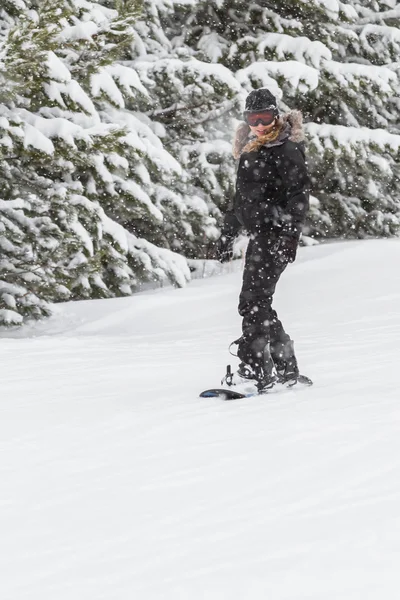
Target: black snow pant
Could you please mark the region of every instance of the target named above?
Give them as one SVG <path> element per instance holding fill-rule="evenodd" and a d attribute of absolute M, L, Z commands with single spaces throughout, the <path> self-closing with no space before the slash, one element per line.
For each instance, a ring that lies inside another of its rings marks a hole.
<path fill-rule="evenodd" d="M 276 311 L 271 306 L 277 282 L 288 264 L 278 259 L 273 247 L 274 241 L 263 235 L 259 234 L 251 236 L 247 249 L 243 277 L 243 283 L 239 301 L 239 314 L 243 317 L 242 326 L 242 336 L 238 342 L 238 356 L 240 360 L 256 369 L 263 369 L 266 353 L 271 356 L 278 370 L 286 370 L 288 361 L 297 370 L 297 363 L 294 355 L 293 342 L 285 331 Z"/>

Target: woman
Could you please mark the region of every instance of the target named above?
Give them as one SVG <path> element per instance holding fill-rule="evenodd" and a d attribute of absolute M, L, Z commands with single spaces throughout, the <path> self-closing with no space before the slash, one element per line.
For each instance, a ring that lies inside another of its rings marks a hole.
<path fill-rule="evenodd" d="M 239 161 L 234 200 L 225 217 L 221 236 L 217 243 L 217 255 L 220 261 L 224 262 L 232 258 L 233 241 L 242 227 L 248 232 L 249 238 L 239 303 L 239 314 L 243 317 L 241 338 L 235 342 L 238 346 L 239 368 L 235 375 L 227 374 L 223 381 L 229 385 L 255 379 L 259 392 L 267 391 L 279 382 L 291 385 L 307 379 L 300 375 L 292 341 L 271 305 L 276 285 L 287 264 L 295 260 L 302 227 L 309 204 L 309 178 L 306 165 L 301 112 L 293 111 L 284 116 L 280 115 L 275 98 L 268 89 L 262 88 L 251 92 L 246 100 L 243 123 L 238 128 L 234 144 L 234 155 Z"/>

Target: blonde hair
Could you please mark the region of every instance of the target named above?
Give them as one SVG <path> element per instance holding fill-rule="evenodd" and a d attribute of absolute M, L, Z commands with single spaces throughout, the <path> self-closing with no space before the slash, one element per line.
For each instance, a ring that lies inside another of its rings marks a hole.
<path fill-rule="evenodd" d="M 273 129 L 267 133 L 254 139 L 249 140 L 249 136 L 252 131 L 247 123 L 243 122 L 237 128 L 233 146 L 233 155 L 235 159 L 238 159 L 243 152 L 250 152 L 259 150 L 259 148 L 265 144 L 276 140 L 279 136 L 284 124 L 282 117 L 277 117 Z"/>

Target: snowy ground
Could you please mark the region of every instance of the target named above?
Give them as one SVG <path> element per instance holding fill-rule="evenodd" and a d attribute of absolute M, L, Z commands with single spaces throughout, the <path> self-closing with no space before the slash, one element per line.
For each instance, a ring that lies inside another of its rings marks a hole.
<path fill-rule="evenodd" d="M 8 600 L 396 600 L 400 593 L 400 267 L 400 240 L 332 244 L 301 249 L 299 260 L 284 273 L 274 304 L 295 341 L 302 371 L 316 380 L 313 388 L 234 402 L 197 398 L 200 390 L 217 384 L 228 361 L 227 344 L 241 333 L 236 307 L 240 283 L 240 263 L 223 276 L 195 282 L 183 290 L 166 289 L 143 293 L 127 299 L 66 304 L 48 323 L 16 333 L 1 333 L 0 354 L 2 374 L 0 408 L 0 599 Z"/>

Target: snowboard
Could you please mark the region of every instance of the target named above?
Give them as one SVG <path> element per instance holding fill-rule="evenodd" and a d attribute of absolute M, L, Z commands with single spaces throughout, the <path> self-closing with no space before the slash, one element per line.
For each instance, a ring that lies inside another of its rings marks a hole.
<path fill-rule="evenodd" d="M 202 391 L 199 396 L 203 398 L 219 398 L 223 400 L 231 400 L 247 398 L 258 396 L 264 396 L 270 394 L 280 393 L 284 391 L 299 389 L 313 385 L 312 380 L 305 376 L 299 375 L 298 382 L 294 385 L 290 385 L 278 384 L 269 391 L 261 392 L 256 391 L 245 393 L 238 392 L 233 389 L 219 388 L 213 388 Z"/>
<path fill-rule="evenodd" d="M 205 398 L 219 398 L 223 400 L 231 400 L 244 398 L 258 395 L 257 392 L 246 394 L 240 393 L 233 390 L 220 388 L 209 389 L 204 391 L 200 393 L 200 397 Z"/>

